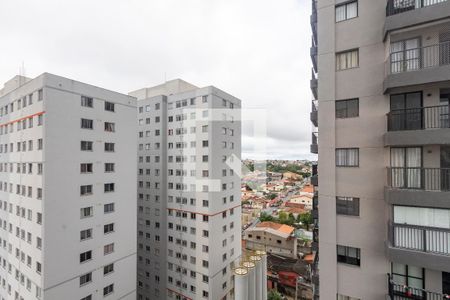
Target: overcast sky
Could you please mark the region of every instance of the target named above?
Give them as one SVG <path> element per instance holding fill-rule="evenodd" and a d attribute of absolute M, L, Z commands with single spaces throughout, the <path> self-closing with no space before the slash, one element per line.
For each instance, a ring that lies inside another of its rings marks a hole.
<path fill-rule="evenodd" d="M 312 127 L 309 118 L 311 95 L 309 88 L 311 65 L 309 54 L 311 39 L 309 20 L 311 0 L 88 0 L 0 0 L 0 82 L 3 83 L 18 73 L 23 61 L 27 76 L 34 77 L 44 72 L 52 73 L 124 93 L 144 87 L 156 85 L 170 79 L 181 78 L 198 86 L 213 85 L 241 99 L 244 109 L 266 109 L 269 117 L 267 137 L 253 137 L 250 128 L 246 125 L 243 134 L 243 158 L 297 159 L 314 158 L 309 152 Z M 254 150 L 263 140 L 268 147 L 266 153 Z"/>

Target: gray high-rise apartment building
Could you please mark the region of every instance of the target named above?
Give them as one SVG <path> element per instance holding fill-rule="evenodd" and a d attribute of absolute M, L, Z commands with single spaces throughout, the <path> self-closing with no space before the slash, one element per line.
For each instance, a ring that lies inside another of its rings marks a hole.
<path fill-rule="evenodd" d="M 241 224 L 240 181 L 239 174 L 232 166 L 236 164 L 240 166 L 241 143 L 240 100 L 214 87 L 199 88 L 182 80 L 176 79 L 155 87 L 141 89 L 129 94 L 138 98 L 138 184 L 138 275 L 137 292 L 139 300 L 172 299 L 186 300 L 195 299 L 233 299 L 234 288 L 233 263 L 241 256 Z"/>
<path fill-rule="evenodd" d="M 393 299 L 445 299 L 445 294 L 450 294 L 450 122 L 449 118 L 450 92 L 450 0 L 360 0 L 354 1 L 314 0 L 311 21 L 313 36 L 311 55 L 313 62 L 313 76 L 311 88 L 315 98 L 311 119 L 318 128 L 319 138 L 315 132 L 311 151 L 318 153 L 318 169 L 312 180 L 316 186 L 315 213 L 316 229 L 320 220 L 320 237 L 315 231 L 316 250 L 321 252 L 313 274 L 320 274 L 320 287 L 315 298 L 352 300 Z M 317 276 L 313 282 L 319 287 Z"/>
<path fill-rule="evenodd" d="M 136 300 L 136 172 L 136 98 L 48 73 L 44 73 L 34 79 L 17 76 L 7 82 L 0 91 L 0 300 L 53 300 L 57 299 L 78 300 L 119 299 Z"/>

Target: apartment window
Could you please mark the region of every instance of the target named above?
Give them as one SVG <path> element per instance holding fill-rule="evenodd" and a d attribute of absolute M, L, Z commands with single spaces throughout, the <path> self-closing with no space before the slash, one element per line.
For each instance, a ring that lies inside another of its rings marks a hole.
<path fill-rule="evenodd" d="M 80 231 L 80 240 L 82 241 L 92 238 L 92 229 L 88 229 Z"/>
<path fill-rule="evenodd" d="M 115 170 L 115 164 L 113 163 L 105 163 L 105 172 L 114 172 Z"/>
<path fill-rule="evenodd" d="M 84 96 L 81 96 L 81 106 L 87 107 L 91 107 L 92 109 L 93 105 L 93 98 Z"/>
<path fill-rule="evenodd" d="M 93 151 L 93 142 L 89 141 L 81 141 L 81 151 Z"/>
<path fill-rule="evenodd" d="M 92 295 L 87 295 L 89 296 L 84 297 L 81 299 L 79 300 L 92 300 Z"/>
<path fill-rule="evenodd" d="M 359 216 L 359 198 L 349 197 L 336 197 L 336 210 L 337 214 L 345 215 L 358 216 Z"/>
<path fill-rule="evenodd" d="M 93 171 L 93 164 L 91 163 L 84 163 L 80 164 L 80 172 L 83 173 L 92 173 Z"/>
<path fill-rule="evenodd" d="M 114 243 L 110 243 L 112 244 L 105 245 L 104 248 L 104 255 L 107 255 L 113 252 L 114 252 Z"/>
<path fill-rule="evenodd" d="M 93 120 L 87 119 L 83 119 L 82 117 L 81 122 L 81 128 L 86 129 L 93 129 Z"/>
<path fill-rule="evenodd" d="M 103 274 L 106 275 L 112 273 L 114 270 L 114 265 L 112 262 L 111 264 L 104 266 L 103 270 Z"/>
<path fill-rule="evenodd" d="M 104 225 L 104 234 L 108 234 L 109 233 L 114 232 L 114 223 L 112 223 Z"/>
<path fill-rule="evenodd" d="M 335 8 L 335 12 L 336 22 L 339 22 L 354 18 L 358 16 L 358 2 L 356 1 L 353 1 L 338 5 Z"/>
<path fill-rule="evenodd" d="M 89 195 L 93 193 L 93 186 L 91 185 L 83 185 L 81 186 L 80 187 L 80 194 L 81 196 L 85 195 Z"/>
<path fill-rule="evenodd" d="M 336 118 L 349 118 L 358 117 L 359 115 L 359 99 L 349 99 L 347 100 L 341 100 L 335 101 L 335 112 Z"/>
<path fill-rule="evenodd" d="M 80 263 L 83 263 L 84 262 L 92 259 L 92 252 L 91 250 L 80 254 Z"/>
<path fill-rule="evenodd" d="M 112 292 L 113 294 L 114 288 L 114 284 L 111 284 L 109 285 L 105 287 L 104 286 L 103 292 L 103 296 L 106 296 L 111 294 Z"/>
<path fill-rule="evenodd" d="M 343 70 L 359 67 L 359 51 L 360 50 L 356 49 L 355 50 L 351 50 L 342 52 L 336 54 L 336 71 Z"/>
<path fill-rule="evenodd" d="M 105 214 L 108 213 L 114 212 L 115 208 L 115 204 L 113 203 L 107 203 L 109 204 L 104 204 L 104 212 Z"/>
<path fill-rule="evenodd" d="M 338 148 L 340 149 L 336 149 L 336 166 L 341 167 L 358 167 L 359 165 L 359 149 L 357 148 Z"/>
<path fill-rule="evenodd" d="M 38 148 L 37 146 L 38 150 L 42 150 L 43 148 L 43 139 L 41 138 L 39 139 L 38 140 Z"/>
<path fill-rule="evenodd" d="M 81 218 L 84 218 L 93 216 L 93 208 L 92 206 L 90 207 L 81 208 L 80 211 Z"/>
<path fill-rule="evenodd" d="M 87 274 L 80 276 L 80 286 L 84 285 L 88 283 L 92 282 L 92 273 L 87 273 Z"/>
<path fill-rule="evenodd" d="M 104 185 L 104 192 L 114 192 L 115 188 L 115 184 L 113 183 L 107 183 L 105 184 Z"/>
<path fill-rule="evenodd" d="M 360 266 L 360 249 L 358 248 L 351 247 L 347 246 L 337 245 L 337 262 L 342 263 L 358 266 Z"/>
<path fill-rule="evenodd" d="M 107 132 L 115 132 L 115 123 L 109 122 L 105 122 L 104 125 L 104 130 Z"/>
<path fill-rule="evenodd" d="M 114 152 L 115 150 L 115 144 L 113 143 L 109 143 L 105 142 L 104 147 L 105 152 Z"/>
<path fill-rule="evenodd" d="M 115 104 L 110 102 L 105 102 L 105 111 L 107 111 L 114 112 L 115 110 Z"/>

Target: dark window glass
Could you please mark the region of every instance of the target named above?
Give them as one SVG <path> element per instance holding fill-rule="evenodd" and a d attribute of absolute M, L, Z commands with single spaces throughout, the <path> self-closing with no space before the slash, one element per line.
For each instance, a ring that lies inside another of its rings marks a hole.
<path fill-rule="evenodd" d="M 358 266 L 360 266 L 360 249 L 358 248 L 351 247 L 339 245 L 337 245 L 337 262 L 342 263 Z"/>
<path fill-rule="evenodd" d="M 359 216 L 359 198 L 349 197 L 336 197 L 336 210 L 337 214 L 346 215 Z"/>
<path fill-rule="evenodd" d="M 359 99 L 349 99 L 347 100 L 341 100 L 335 101 L 335 104 L 336 118 L 349 118 L 358 117 L 359 115 Z"/>

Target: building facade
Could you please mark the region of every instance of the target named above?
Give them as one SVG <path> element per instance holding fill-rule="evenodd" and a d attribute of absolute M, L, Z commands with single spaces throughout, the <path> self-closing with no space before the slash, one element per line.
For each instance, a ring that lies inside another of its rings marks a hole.
<path fill-rule="evenodd" d="M 199 88 L 182 80 L 174 80 L 155 87 L 138 90 L 129 94 L 138 98 L 138 283 L 138 299 L 232 299 L 234 284 L 232 269 L 233 262 L 240 257 L 241 247 L 240 159 L 241 145 L 240 100 L 214 87 Z"/>
<path fill-rule="evenodd" d="M 75 300 L 114 299 L 136 299 L 135 275 L 136 247 L 135 228 L 136 182 L 136 139 L 135 134 L 136 100 L 132 97 L 54 75 L 45 73 L 33 79 L 17 76 L 6 83 L 0 94 L 0 299 L 71 299 Z"/>
<path fill-rule="evenodd" d="M 312 203 L 319 209 L 320 231 L 319 251 L 320 297 L 324 299 L 386 299 L 443 299 L 450 291 L 450 175 L 450 131 L 449 126 L 450 80 L 450 1 L 443 0 L 401 1 L 390 0 L 386 1 L 360 0 L 356 1 L 318 0 L 313 2 L 311 22 L 313 33 L 311 52 L 314 67 L 311 88 L 315 98 L 311 119 L 318 127 L 320 138 L 314 133 L 311 151 L 319 154 L 318 175 L 320 180 L 314 179 L 318 193 L 317 203 Z"/>

